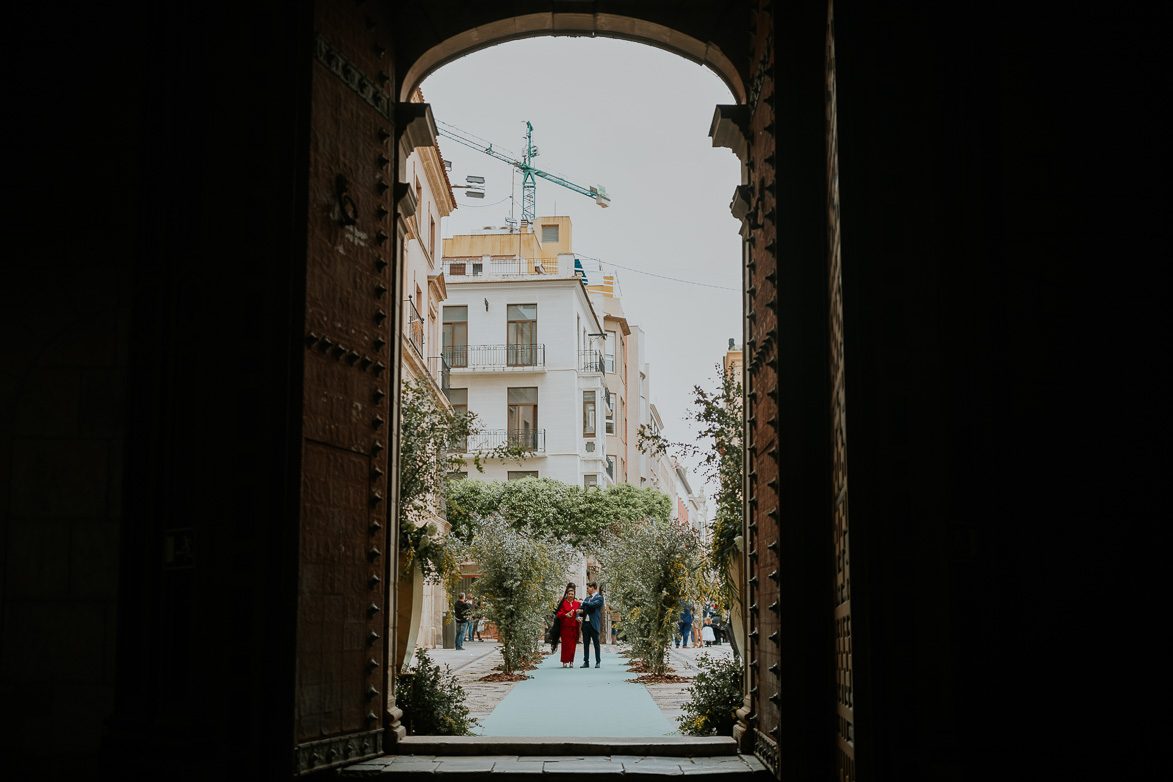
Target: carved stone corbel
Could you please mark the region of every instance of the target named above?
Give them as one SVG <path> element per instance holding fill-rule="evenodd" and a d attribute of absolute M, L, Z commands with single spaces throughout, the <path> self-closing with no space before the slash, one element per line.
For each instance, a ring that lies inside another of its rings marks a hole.
<path fill-rule="evenodd" d="M 750 110 L 747 105 L 717 105 L 714 114 L 709 133 L 714 147 L 725 147 L 731 149 L 741 162 L 746 162 L 750 138 Z"/>
<path fill-rule="evenodd" d="M 402 102 L 395 105 L 395 127 L 399 152 L 399 168 L 403 169 L 407 159 L 417 147 L 433 147 L 437 144 L 438 130 L 429 104 L 423 103 Z M 403 181 L 406 177 L 406 170 L 400 170 L 398 180 Z"/>
<path fill-rule="evenodd" d="M 406 236 L 406 222 L 417 213 L 418 202 L 413 188 L 408 183 L 397 183 L 394 188 L 394 195 L 398 219 L 400 223 L 401 236 Z"/>
<path fill-rule="evenodd" d="M 741 222 L 742 227 L 740 232 L 743 238 L 747 237 L 750 229 L 748 215 L 751 209 L 752 189 L 751 185 L 741 185 L 736 188 L 730 204 L 730 210 L 732 215 Z"/>

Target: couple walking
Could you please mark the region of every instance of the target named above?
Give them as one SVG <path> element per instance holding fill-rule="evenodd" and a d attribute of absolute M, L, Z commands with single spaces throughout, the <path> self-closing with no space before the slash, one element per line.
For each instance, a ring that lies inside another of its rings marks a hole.
<path fill-rule="evenodd" d="M 587 595 L 581 602 L 575 599 L 576 585 L 572 582 L 568 583 L 564 594 L 555 606 L 554 621 L 547 639 L 551 644 L 551 651 L 562 643 L 561 660 L 563 668 L 572 667 L 581 628 L 584 651 L 583 668 L 589 668 L 590 646 L 593 641 L 596 662 L 594 667 L 599 668 L 601 663 L 599 634 L 601 626 L 601 614 L 604 603 L 603 597 L 598 591 L 596 582 L 592 581 L 586 584 Z"/>

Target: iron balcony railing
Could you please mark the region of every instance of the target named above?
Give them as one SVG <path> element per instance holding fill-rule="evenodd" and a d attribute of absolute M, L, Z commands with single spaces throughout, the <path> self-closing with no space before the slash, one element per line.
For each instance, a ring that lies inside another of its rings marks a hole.
<path fill-rule="evenodd" d="M 604 356 L 601 352 L 594 350 L 584 350 L 579 352 L 579 366 L 581 371 L 588 372 L 605 372 Z"/>
<path fill-rule="evenodd" d="M 407 331 L 409 339 L 421 356 L 424 356 L 424 330 L 425 324 L 424 320 L 418 311 L 411 296 L 406 300 L 409 306 L 407 309 L 408 325 Z"/>
<path fill-rule="evenodd" d="M 545 367 L 545 344 L 499 344 L 497 345 L 462 345 L 448 346 L 443 349 L 443 356 L 452 368 L 525 367 Z"/>
<path fill-rule="evenodd" d="M 505 446 L 515 447 L 520 446 L 523 450 L 531 452 L 545 452 L 545 429 L 497 429 L 482 431 L 468 437 L 452 445 L 452 449 L 459 452 L 472 453 L 489 450 Z"/>
<path fill-rule="evenodd" d="M 481 258 L 457 258 L 443 260 L 446 277 L 452 278 L 473 277 L 513 277 L 535 275 L 555 275 L 559 272 L 557 259 L 539 259 L 501 258 L 485 260 Z"/>
<path fill-rule="evenodd" d="M 428 357 L 429 372 L 432 377 L 446 395 L 451 389 L 451 368 L 449 364 L 443 356 Z"/>

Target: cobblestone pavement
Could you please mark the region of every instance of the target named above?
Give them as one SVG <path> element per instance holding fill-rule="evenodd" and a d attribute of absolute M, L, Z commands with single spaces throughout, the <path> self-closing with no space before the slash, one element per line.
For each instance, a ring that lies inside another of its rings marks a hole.
<path fill-rule="evenodd" d="M 468 705 L 472 717 L 483 721 L 518 683 L 490 683 L 478 681 L 482 677 L 493 672 L 501 661 L 501 645 L 491 638 L 481 642 L 466 642 L 463 650 L 449 649 L 428 649 L 429 658 L 443 668 L 447 666 L 466 692 Z M 687 701 L 690 683 L 650 684 L 645 686 L 653 700 L 673 726 L 682 714 L 684 705 Z M 691 679 L 699 670 L 696 664 L 697 657 L 706 654 L 715 658 L 732 656 L 731 647 L 727 644 L 706 648 L 669 648 L 669 664 L 676 674 Z M 617 646 L 603 645 L 604 654 L 615 653 Z M 626 648 L 621 644 L 617 650 L 622 651 Z"/>

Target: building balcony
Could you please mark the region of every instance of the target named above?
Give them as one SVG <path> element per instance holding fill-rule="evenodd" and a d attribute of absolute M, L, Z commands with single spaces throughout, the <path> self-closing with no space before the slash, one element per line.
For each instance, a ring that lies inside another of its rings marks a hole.
<path fill-rule="evenodd" d="M 445 277 L 450 282 L 458 282 L 481 278 L 511 279 L 515 278 L 560 276 L 565 277 L 575 277 L 572 269 L 560 269 L 558 259 L 516 258 L 450 258 L 443 261 Z"/>
<path fill-rule="evenodd" d="M 483 430 L 451 446 L 452 452 L 472 454 L 487 451 L 505 446 L 518 447 L 527 452 L 538 454 L 544 454 L 546 450 L 546 429 L 513 430 L 509 429 Z"/>
<path fill-rule="evenodd" d="M 424 356 L 424 334 L 425 322 L 418 310 L 411 296 L 407 299 L 408 306 L 406 314 L 408 321 L 406 332 L 410 342 L 421 357 Z"/>
<path fill-rule="evenodd" d="M 428 365 L 429 373 L 445 395 L 447 395 L 451 388 L 451 368 L 444 356 L 428 357 Z"/>
<path fill-rule="evenodd" d="M 605 373 L 605 367 L 604 356 L 600 351 L 594 350 L 583 350 L 579 352 L 579 369 L 583 372 L 592 372 Z"/>
<path fill-rule="evenodd" d="M 459 345 L 444 347 L 442 356 L 453 370 L 521 371 L 528 370 L 545 370 L 545 344 L 498 344 L 496 345 Z"/>

